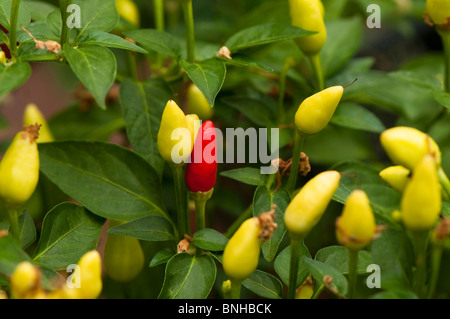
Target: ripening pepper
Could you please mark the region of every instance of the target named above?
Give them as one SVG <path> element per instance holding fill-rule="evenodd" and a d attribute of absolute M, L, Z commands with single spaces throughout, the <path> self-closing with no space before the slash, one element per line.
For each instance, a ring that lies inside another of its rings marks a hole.
<path fill-rule="evenodd" d="M 334 86 L 321 91 L 305 99 L 300 105 L 295 115 L 295 124 L 299 133 L 304 135 L 317 133 L 324 129 L 328 124 L 335 111 L 342 97 L 344 89 L 342 86 Z"/>
<path fill-rule="evenodd" d="M 102 273 L 101 256 L 95 249 L 84 254 L 80 259 L 77 264 L 80 268 L 75 268 L 73 275 L 80 278 L 80 288 L 75 287 L 71 288 L 64 284 L 63 290 L 65 298 L 70 299 L 96 299 L 100 295 L 103 286 L 101 277 Z"/>
<path fill-rule="evenodd" d="M 397 191 L 401 193 L 403 192 L 409 180 L 409 176 L 411 172 L 410 170 L 400 165 L 394 165 L 396 166 L 391 166 L 384 169 L 379 173 L 380 177 L 390 186 Z"/>
<path fill-rule="evenodd" d="M 253 273 L 253 271 L 257 268 L 260 254 L 260 240 L 259 235 L 262 229 L 260 221 L 257 217 L 253 217 L 244 221 L 236 232 L 230 239 L 225 248 L 223 255 L 223 268 L 227 276 L 233 281 L 241 282 Z"/>
<path fill-rule="evenodd" d="M 326 42 L 327 34 L 323 16 L 324 14 L 323 5 L 320 0 L 289 0 L 291 23 L 294 26 L 304 29 L 304 30 L 318 32 L 312 35 L 298 38 L 295 40 L 301 50 L 308 55 L 313 55 L 319 53 Z"/>
<path fill-rule="evenodd" d="M 309 232 L 319 221 L 332 197 L 339 185 L 340 177 L 340 173 L 336 171 L 326 171 L 317 175 L 306 183 L 292 200 L 285 211 L 284 220 L 286 228 L 291 238 L 299 239 L 303 239 Z"/>
<path fill-rule="evenodd" d="M 197 114 L 200 119 L 204 121 L 211 119 L 214 113 L 212 108 L 204 95 L 196 85 L 193 83 L 187 88 L 187 112 Z"/>
<path fill-rule="evenodd" d="M 135 3 L 131 0 L 116 0 L 116 8 L 120 16 L 135 26 L 138 27 L 140 23 L 140 18 L 139 11 Z"/>
<path fill-rule="evenodd" d="M 213 122 L 209 121 L 203 123 L 197 135 L 191 157 L 190 163 L 187 164 L 186 169 L 185 179 L 187 187 L 191 192 L 209 192 L 214 186 L 216 182 L 217 166 L 216 134 Z"/>
<path fill-rule="evenodd" d="M 39 109 L 35 104 L 31 103 L 26 106 L 24 114 L 23 125 L 32 125 L 37 123 L 40 124 L 39 136 L 36 141 L 39 143 L 53 142 L 54 138 L 45 119 L 43 115 Z"/>
<path fill-rule="evenodd" d="M 438 218 L 441 208 L 441 187 L 439 183 L 436 162 L 433 156 L 427 154 L 419 163 L 414 170 L 410 181 L 404 190 L 401 202 L 401 214 L 404 225 L 409 229 L 413 231 L 428 230 L 434 225 Z"/>
<path fill-rule="evenodd" d="M 39 155 L 36 140 L 39 135 L 39 125 L 34 125 L 30 126 L 25 126 L 23 130 L 16 135 L 0 163 L 0 199 L 10 208 L 16 209 L 23 205 L 32 195 L 38 182 L 39 176 Z"/>
<path fill-rule="evenodd" d="M 443 25 L 447 23 L 447 19 L 450 18 L 450 2 L 447 0 L 427 0 L 426 3 L 426 9 L 428 16 L 432 20 L 434 24 L 439 25 Z"/>
<path fill-rule="evenodd" d="M 144 264 L 144 254 L 138 239 L 128 236 L 113 234 L 109 233 L 105 247 L 104 258 L 104 262 L 105 272 L 114 280 L 120 282 L 128 282 L 134 279 L 140 272 L 143 268 Z M 113 220 L 109 220 L 109 228 L 123 224 L 124 222 Z"/>
<path fill-rule="evenodd" d="M 21 299 L 31 299 L 35 296 L 40 294 L 41 288 L 40 282 L 41 274 L 38 268 L 29 262 L 25 261 L 18 264 L 15 269 L 11 277 L 11 290 L 12 298 Z"/>
<path fill-rule="evenodd" d="M 6 62 L 6 57 L 5 52 L 1 51 L 0 52 L 0 62 L 1 64 L 5 64 Z"/>
<path fill-rule="evenodd" d="M 438 145 L 436 143 L 430 136 L 417 129 L 410 127 L 398 126 L 385 130 L 380 136 L 381 145 L 393 163 L 404 166 L 412 171 L 418 163 L 422 160 L 425 155 L 430 154 L 436 158 L 437 165 L 440 165 L 441 161 L 441 152 Z"/>
<path fill-rule="evenodd" d="M 363 248 L 371 242 L 376 232 L 376 225 L 374 216 L 370 204 L 369 200 L 365 192 L 361 190 L 354 190 L 347 199 L 341 216 L 336 220 L 336 234 L 338 242 L 343 246 L 344 246 L 351 250 L 359 250 Z"/>
<path fill-rule="evenodd" d="M 186 116 L 173 99 L 167 102 L 167 103 L 163 112 L 159 131 L 157 137 L 157 143 L 158 149 L 163 159 L 170 163 L 174 163 L 179 164 L 185 160 L 191 154 L 196 134 L 196 119 L 198 122 L 198 118 L 194 114 Z"/>

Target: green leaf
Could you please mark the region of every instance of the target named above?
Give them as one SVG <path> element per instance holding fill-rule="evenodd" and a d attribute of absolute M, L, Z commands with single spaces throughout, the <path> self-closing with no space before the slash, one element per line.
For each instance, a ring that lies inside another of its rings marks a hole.
<path fill-rule="evenodd" d="M 264 185 L 266 182 L 266 175 L 261 174 L 260 169 L 251 167 L 245 167 L 239 168 L 220 172 L 220 175 L 249 185 L 256 186 Z"/>
<path fill-rule="evenodd" d="M 275 222 L 278 226 L 277 227 L 268 240 L 262 242 L 261 247 L 264 258 L 270 262 L 274 259 L 278 251 L 278 249 L 285 235 L 286 229 L 284 222 L 284 212 L 291 200 L 289 193 L 285 190 L 281 189 L 274 193 L 270 192 L 265 186 L 261 186 L 256 189 L 253 200 L 253 216 L 259 216 L 261 213 L 270 211 L 273 204 L 276 204 L 275 217 Z"/>
<path fill-rule="evenodd" d="M 214 262 L 210 256 L 206 255 L 197 256 L 184 253 L 179 253 L 169 260 L 166 266 L 165 275 L 163 286 L 158 298 L 159 299 L 205 299 L 209 294 L 214 284 L 217 270 Z"/>
<path fill-rule="evenodd" d="M 148 52 L 140 47 L 129 41 L 119 36 L 109 33 L 101 31 L 94 31 L 86 34 L 80 39 L 80 45 L 96 45 L 133 51 L 140 53 L 147 54 Z"/>
<path fill-rule="evenodd" d="M 129 150 L 113 144 L 97 142 L 58 142 L 58 143 L 39 144 L 41 171 L 65 193 L 94 213 L 105 218 L 128 221 L 150 215 L 157 215 L 168 218 L 163 208 L 162 196 L 160 183 L 154 169 L 141 157 Z"/>
<path fill-rule="evenodd" d="M 36 228 L 33 219 L 28 210 L 24 210 L 20 215 L 19 218 L 19 222 L 20 236 L 19 236 L 22 249 L 26 249 L 27 248 L 35 241 L 37 237 Z"/>
<path fill-rule="evenodd" d="M 216 97 L 223 85 L 225 79 L 226 73 L 226 67 L 224 63 L 219 59 L 215 58 L 211 58 L 197 63 L 191 63 L 183 59 L 180 60 L 180 66 L 184 69 L 191 80 L 195 83 L 205 96 L 211 106 L 213 106 Z"/>
<path fill-rule="evenodd" d="M 55 35 L 50 28 L 48 24 L 44 21 L 34 22 L 30 24 L 26 29 L 32 34 L 35 39 L 43 41 L 50 40 L 59 41 L 60 39 L 59 35 Z M 35 49 L 35 41 L 31 38 L 29 34 L 22 30 L 17 33 L 17 40 L 21 46 L 26 42 L 32 44 Z M 41 51 L 47 52 L 45 49 Z M 20 51 L 20 46 L 19 49 Z"/>
<path fill-rule="evenodd" d="M 249 290 L 259 296 L 263 298 L 274 299 L 280 299 L 283 292 L 283 287 L 281 282 L 277 278 L 270 274 L 257 269 L 247 278 L 243 281 L 242 285 Z"/>
<path fill-rule="evenodd" d="M 62 58 L 55 53 L 49 52 L 46 50 L 36 50 L 36 46 L 34 42 L 28 42 L 26 43 L 22 43 L 19 48 L 17 52 L 17 59 L 22 62 L 35 62 L 52 61 L 56 61 Z"/>
<path fill-rule="evenodd" d="M 269 127 L 273 126 L 273 115 L 269 105 L 265 101 L 251 97 L 243 96 L 231 96 L 229 97 L 225 97 L 219 100 L 227 106 L 232 108 L 243 114 L 248 120 L 257 125 L 261 127 Z"/>
<path fill-rule="evenodd" d="M 435 90 L 432 90 L 432 95 L 436 102 L 448 109 L 450 109 L 450 94 L 441 90 L 437 89 L 433 89 Z"/>
<path fill-rule="evenodd" d="M 44 21 L 46 20 L 48 15 L 57 8 L 53 5 L 49 3 L 43 1 L 31 0 L 27 0 L 26 3 L 29 8 L 29 10 L 31 14 L 31 19 L 34 21 Z"/>
<path fill-rule="evenodd" d="M 155 79 L 150 79 L 143 82 L 135 82 L 127 78 L 121 85 L 120 92 L 122 111 L 125 120 L 128 137 L 134 149 L 146 159 L 152 166 L 161 178 L 165 162 L 160 155 L 157 145 L 157 136 L 163 111 L 166 104 L 172 95 L 169 87 L 163 80 Z"/>
<path fill-rule="evenodd" d="M 167 263 L 167 262 L 177 253 L 172 250 L 168 248 L 158 251 L 155 255 L 154 255 L 149 265 L 149 267 L 154 267 L 158 265 Z"/>
<path fill-rule="evenodd" d="M 20 262 L 25 261 L 31 262 L 30 258 L 19 246 L 16 241 L 10 236 L 5 236 L 0 239 L 0 274 L 11 275 L 16 267 Z"/>
<path fill-rule="evenodd" d="M 307 268 L 311 273 L 314 279 L 322 285 L 324 285 L 332 292 L 341 296 L 345 296 L 347 293 L 348 285 L 347 280 L 342 273 L 337 270 L 333 267 L 318 261 L 309 258 L 303 257 L 303 260 Z M 332 280 L 331 283 L 326 284 L 324 279 L 329 276 Z"/>
<path fill-rule="evenodd" d="M 173 229 L 170 223 L 166 219 L 159 216 L 146 216 L 127 223 L 116 226 L 108 229 L 108 233 L 119 235 L 131 236 L 140 240 L 149 241 L 164 241 L 175 240 L 175 237 L 173 235 Z"/>
<path fill-rule="evenodd" d="M 414 265 L 412 247 L 411 243 L 404 232 L 391 229 L 387 229 L 382 231 L 380 236 L 371 243 L 371 251 L 374 262 L 379 265 L 382 271 L 381 288 L 387 289 L 408 288 L 410 283 L 409 279 L 411 275 L 411 270 Z"/>
<path fill-rule="evenodd" d="M 193 240 L 194 238 L 193 244 L 197 247 L 201 249 L 212 251 L 223 251 L 228 242 L 228 238 L 221 233 L 213 229 L 209 228 L 205 228 L 198 231 L 193 235 Z"/>
<path fill-rule="evenodd" d="M 336 125 L 353 129 L 365 131 L 375 133 L 379 133 L 383 132 L 386 128 L 379 118 L 374 114 L 362 106 L 352 103 L 341 103 L 337 108 L 330 122 Z"/>
<path fill-rule="evenodd" d="M 319 261 L 325 264 L 332 266 L 343 274 L 348 274 L 349 258 L 349 254 L 348 249 L 342 246 L 329 246 L 319 250 L 315 256 L 315 260 Z M 361 274 L 367 274 L 367 267 L 372 264 L 373 264 L 373 260 L 369 252 L 361 249 L 358 253 L 358 259 L 357 272 Z"/>
<path fill-rule="evenodd" d="M 275 259 L 274 264 L 274 268 L 276 272 L 279 276 L 285 285 L 288 286 L 289 281 L 290 261 L 290 246 L 288 246 L 281 251 Z M 307 248 L 303 242 L 302 244 L 301 250 L 299 254 L 299 264 L 297 276 L 297 280 L 296 287 L 300 286 L 306 279 L 310 273 L 310 272 L 307 268 L 303 257 L 307 257 L 310 258 L 311 256 Z"/>
<path fill-rule="evenodd" d="M 314 32 L 308 31 L 286 24 L 275 24 L 271 23 L 261 25 L 253 26 L 240 31 L 235 34 L 226 41 L 225 45 L 231 52 L 235 52 L 244 49 L 261 45 L 297 38 L 314 34 Z"/>
<path fill-rule="evenodd" d="M 358 16 L 353 18 L 345 19 L 339 19 L 326 22 L 327 36 L 327 40 L 321 52 L 322 65 L 325 73 L 325 77 L 329 77 L 339 71 L 359 49 L 362 41 L 362 33 L 361 20 Z"/>
<path fill-rule="evenodd" d="M 139 29 L 141 30 L 136 30 L 125 32 L 124 35 L 132 39 L 143 48 L 148 51 L 154 51 L 177 59 L 181 56 L 182 48 L 180 44 L 180 40 L 174 36 L 169 33 L 152 29 Z"/>
<path fill-rule="evenodd" d="M 274 72 L 274 69 L 270 66 L 253 58 L 243 54 L 237 53 L 233 55 L 232 59 L 222 58 L 224 57 L 218 58 L 227 64 L 230 65 L 240 67 L 255 69 L 261 70 L 267 72 Z"/>
<path fill-rule="evenodd" d="M 78 37 L 80 37 L 88 32 L 97 31 L 102 31 L 107 32 L 112 30 L 116 26 L 119 21 L 119 15 L 116 9 L 115 0 L 74 0 L 72 4 L 76 4 L 80 6 L 81 16 L 81 27 L 78 31 Z"/>
<path fill-rule="evenodd" d="M 108 111 L 106 112 L 96 107 L 91 107 L 86 110 L 81 108 L 80 105 L 76 104 L 65 108 L 59 113 L 49 119 L 48 124 L 56 140 L 87 140 L 91 141 L 95 140 L 100 141 L 107 141 L 113 133 L 123 129 L 125 125 L 120 108 L 116 105 L 108 106 Z"/>
<path fill-rule="evenodd" d="M 442 202 L 442 212 L 443 216 L 448 217 L 450 217 L 450 203 L 444 202 Z"/>
<path fill-rule="evenodd" d="M 372 298 L 369 299 L 419 299 L 417 295 L 413 292 L 411 290 L 403 289 L 405 290 L 399 289 L 391 289 L 393 290 L 389 290 L 378 293 L 370 297 Z"/>
<path fill-rule="evenodd" d="M 0 98 L 17 88 L 23 84 L 27 81 L 31 74 L 31 66 L 27 63 L 23 62 L 19 62 L 13 64 L 9 66 L 6 66 L 0 63 Z"/>
<path fill-rule="evenodd" d="M 41 266 L 56 270 L 63 270 L 67 265 L 77 263 L 82 256 L 87 252 L 91 250 L 96 249 L 103 225 L 105 220 L 94 215 L 88 212 L 82 207 L 73 203 L 63 203 L 58 205 L 45 216 L 43 223 L 40 237 L 36 251 L 33 258 L 33 262 Z"/>
<path fill-rule="evenodd" d="M 96 101 L 101 108 L 106 109 L 105 100 L 107 94 L 114 82 L 117 70 L 117 65 L 115 56 L 110 50 L 104 47 L 96 45 L 83 46 L 76 49 L 65 44 L 64 49 L 66 54 L 66 58 L 72 70 L 78 78 L 93 95 Z"/>
<path fill-rule="evenodd" d="M 12 0 L 0 0 L 0 24 L 9 31 L 10 29 L 10 18 L 11 14 Z M 31 16 L 29 7 L 27 2 L 20 2 L 17 24 L 17 30 L 21 30 L 21 25 L 26 27 L 30 24 L 31 20 Z"/>

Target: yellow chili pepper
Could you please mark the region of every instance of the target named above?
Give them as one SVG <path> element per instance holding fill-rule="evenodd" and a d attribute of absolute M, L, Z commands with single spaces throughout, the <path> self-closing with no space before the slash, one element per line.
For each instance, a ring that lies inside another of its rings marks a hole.
<path fill-rule="evenodd" d="M 354 190 L 347 199 L 341 217 L 338 218 L 336 224 L 336 234 L 339 243 L 351 250 L 359 250 L 363 248 L 371 242 L 376 231 L 375 219 L 370 204 L 369 199 L 364 191 L 360 190 Z"/>
<path fill-rule="evenodd" d="M 450 18 L 450 2 L 447 0 L 427 0 L 426 3 L 426 9 L 428 16 L 433 20 L 434 24 L 441 25 L 448 23 L 448 18 Z"/>
<path fill-rule="evenodd" d="M 95 249 L 84 254 L 79 261 L 77 265 L 80 267 L 75 268 L 73 275 L 80 278 L 80 286 L 78 289 L 77 287 L 69 288 L 66 284 L 63 288 L 65 298 L 70 299 L 96 299 L 100 295 L 103 286 L 102 281 L 101 274 L 101 259 L 100 255 Z"/>
<path fill-rule="evenodd" d="M 139 11 L 135 3 L 131 0 L 116 0 L 116 8 L 120 16 L 135 26 L 139 26 L 140 22 L 140 18 Z"/>
<path fill-rule="evenodd" d="M 188 112 L 192 113 L 197 114 L 200 119 L 204 121 L 211 119 L 214 113 L 213 108 L 209 104 L 209 103 L 204 95 L 196 85 L 192 83 L 187 90 L 187 108 Z"/>
<path fill-rule="evenodd" d="M 390 186 L 394 189 L 401 193 L 403 192 L 409 180 L 410 170 L 400 165 L 391 166 L 384 169 L 379 173 L 380 177 Z"/>
<path fill-rule="evenodd" d="M 105 272 L 114 280 L 120 282 L 128 282 L 134 279 L 140 272 L 143 268 L 144 264 L 144 254 L 138 239 L 128 236 L 112 234 L 108 234 L 104 255 L 104 262 Z M 120 221 L 110 220 L 109 223 L 109 227 L 113 227 L 125 223 Z"/>
<path fill-rule="evenodd" d="M 231 279 L 239 282 L 245 279 L 257 268 L 260 254 L 260 242 L 259 235 L 261 231 L 261 225 L 257 217 L 245 220 L 230 239 L 224 251 L 223 258 L 223 268 L 227 276 Z"/>
<path fill-rule="evenodd" d="M 403 224 L 409 229 L 413 231 L 428 230 L 436 223 L 441 209 L 441 187 L 439 183 L 435 158 L 430 155 L 426 155 L 419 163 L 413 171 L 412 179 L 405 188 L 401 202 L 401 209 Z"/>
<path fill-rule="evenodd" d="M 39 124 L 32 126 L 26 126 L 23 131 L 19 132 L 14 138 L 0 163 L 0 198 L 8 207 L 16 209 L 23 205 L 32 195 L 38 182 L 39 176 L 39 155 L 36 140 L 39 135 Z"/>
<path fill-rule="evenodd" d="M 318 54 L 326 42 L 327 34 L 323 17 L 324 15 L 323 4 L 318 0 L 289 0 L 291 20 L 292 25 L 308 31 L 313 31 L 318 33 L 305 37 L 301 37 L 295 40 L 299 47 L 306 54 L 311 55 Z"/>
<path fill-rule="evenodd" d="M 40 282 L 41 274 L 38 268 L 29 262 L 25 261 L 18 264 L 15 269 L 11 277 L 11 288 L 12 298 L 21 299 L 32 299 L 41 290 L 40 286 Z"/>
<path fill-rule="evenodd" d="M 37 139 L 37 143 L 53 142 L 54 138 L 45 119 L 43 115 L 39 109 L 34 103 L 31 103 L 26 106 L 24 114 L 23 125 L 29 125 L 40 124 L 39 136 Z"/>
<path fill-rule="evenodd" d="M 327 126 L 337 107 L 341 99 L 344 89 L 342 86 L 334 86 L 321 91 L 305 99 L 300 105 L 295 115 L 295 124 L 297 129 L 300 134 L 314 134 L 319 132 Z"/>
<path fill-rule="evenodd" d="M 311 299 L 313 295 L 314 291 L 314 284 L 313 280 L 311 276 L 309 276 L 301 286 L 296 290 L 295 299 Z"/>
<path fill-rule="evenodd" d="M 162 115 L 161 123 L 157 138 L 158 149 L 161 155 L 167 162 L 179 164 L 182 161 L 189 157 L 192 151 L 195 139 L 195 120 L 199 119 L 194 115 L 186 116 L 173 99 L 167 102 L 167 103 Z M 177 159 L 173 158 L 172 156 L 177 157 Z"/>
<path fill-rule="evenodd" d="M 441 153 L 439 147 L 431 137 L 417 129 L 410 127 L 398 126 L 385 130 L 380 136 L 380 140 L 383 147 L 392 162 L 398 165 L 401 165 L 411 170 L 422 160 L 425 155 L 430 154 L 435 156 L 437 164 L 440 165 L 441 161 Z"/>
<path fill-rule="evenodd" d="M 0 51 L 0 62 L 1 64 L 5 64 L 6 62 L 6 56 L 4 52 L 2 51 Z"/>
<path fill-rule="evenodd" d="M 336 171 L 326 171 L 317 175 L 306 183 L 300 190 L 299 192 L 293 199 L 285 211 L 284 220 L 286 228 L 291 238 L 303 239 L 309 232 L 320 220 L 333 195 L 339 186 L 340 177 L 340 173 Z"/>

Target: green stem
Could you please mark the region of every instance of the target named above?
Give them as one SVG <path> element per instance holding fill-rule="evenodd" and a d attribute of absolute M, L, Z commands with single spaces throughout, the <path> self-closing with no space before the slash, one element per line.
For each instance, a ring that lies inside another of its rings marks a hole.
<path fill-rule="evenodd" d="M 20 0 L 12 0 L 12 4 L 10 16 L 10 25 L 9 36 L 10 52 L 12 57 L 16 55 L 15 54 L 17 50 L 17 28 L 18 16 L 20 4 Z"/>
<path fill-rule="evenodd" d="M 20 230 L 18 218 L 18 209 L 8 208 L 8 212 L 10 224 L 9 231 L 13 238 L 18 242 L 19 242 L 20 238 Z"/>
<path fill-rule="evenodd" d="M 290 245 L 290 264 L 289 273 L 288 298 L 291 299 L 295 299 L 295 297 L 297 286 L 297 278 L 299 263 L 299 256 L 301 248 L 302 240 L 297 238 L 291 238 Z"/>
<path fill-rule="evenodd" d="M 295 138 L 293 154 L 291 167 L 290 169 L 290 173 L 287 186 L 287 190 L 292 194 L 296 186 L 299 166 L 300 158 L 305 138 L 305 136 L 301 134 L 299 134 L 296 130 Z"/>
<path fill-rule="evenodd" d="M 60 43 L 63 47 L 63 45 L 68 43 L 69 41 L 69 29 L 67 23 L 67 19 L 68 15 L 67 8 L 71 3 L 71 0 L 59 0 L 59 4 L 61 15 L 62 22 L 62 26 L 60 39 Z"/>
<path fill-rule="evenodd" d="M 183 12 L 185 25 L 186 42 L 187 58 L 187 62 L 193 63 L 195 60 L 195 41 L 194 22 L 193 9 L 192 4 L 192 0 L 181 0 Z"/>
<path fill-rule="evenodd" d="M 349 248 L 349 274 L 348 278 L 349 284 L 348 297 L 349 299 L 353 299 L 355 295 L 357 278 L 357 273 L 358 255 L 358 251 L 356 250 L 350 250 Z"/>
<path fill-rule="evenodd" d="M 429 231 L 423 232 L 416 232 L 412 233 L 412 237 L 414 245 L 416 268 L 414 275 L 414 279 L 413 284 L 414 290 L 420 299 L 423 297 L 423 292 L 425 287 L 426 279 L 426 272 L 427 268 L 426 261 L 426 253 Z"/>
<path fill-rule="evenodd" d="M 438 171 L 438 174 L 439 180 L 441 184 L 447 199 L 450 199 L 450 181 L 448 177 L 442 167 L 443 166 L 441 166 Z"/>
<path fill-rule="evenodd" d="M 249 206 L 233 223 L 227 230 L 224 235 L 228 238 L 230 238 L 239 227 L 242 223 L 244 221 L 252 216 L 253 212 L 253 205 L 249 205 Z"/>
<path fill-rule="evenodd" d="M 325 285 L 321 285 L 317 290 L 314 295 L 313 295 L 311 299 L 317 299 L 325 288 Z"/>
<path fill-rule="evenodd" d="M 325 87 L 324 77 L 322 68 L 321 59 L 320 53 L 319 53 L 312 55 L 308 55 L 308 58 L 311 64 L 314 78 L 315 89 L 317 92 L 322 91 Z"/>
<path fill-rule="evenodd" d="M 290 57 L 286 58 L 286 59 L 280 74 L 279 92 L 278 105 L 279 119 L 280 123 L 284 123 L 286 119 L 286 114 L 284 106 L 284 99 L 286 86 L 286 82 L 287 74 L 290 69 L 295 63 L 295 61 Z"/>
<path fill-rule="evenodd" d="M 154 16 L 156 29 L 159 31 L 164 31 L 165 27 L 164 10 L 164 0 L 153 0 L 153 2 Z"/>
<path fill-rule="evenodd" d="M 440 35 L 442 40 L 444 52 L 445 71 L 444 84 L 445 92 L 450 93 L 450 32 L 446 31 L 442 31 L 438 30 L 438 32 Z"/>
<path fill-rule="evenodd" d="M 432 249 L 431 254 L 431 273 L 430 284 L 427 297 L 429 299 L 433 298 L 434 293 L 436 288 L 440 270 L 441 259 L 443 251 L 443 245 L 435 244 Z"/>
<path fill-rule="evenodd" d="M 187 203 L 187 190 L 184 177 L 184 171 L 183 166 L 171 164 L 174 181 L 177 212 L 177 222 L 179 235 L 182 236 L 190 233 L 189 218 L 189 213 Z"/>
<path fill-rule="evenodd" d="M 230 295 L 231 299 L 240 299 L 242 284 L 242 282 L 240 281 L 231 280 L 231 290 Z"/>
<path fill-rule="evenodd" d="M 198 231 L 205 228 L 205 214 L 206 200 L 194 200 L 196 213 L 196 231 Z"/>

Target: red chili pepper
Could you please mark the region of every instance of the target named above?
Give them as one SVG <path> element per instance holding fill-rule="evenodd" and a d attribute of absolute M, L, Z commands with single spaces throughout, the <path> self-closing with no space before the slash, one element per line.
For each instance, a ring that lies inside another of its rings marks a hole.
<path fill-rule="evenodd" d="M 217 165 L 216 134 L 213 122 L 208 120 L 204 122 L 200 128 L 195 141 L 193 150 L 191 154 L 191 162 L 187 164 L 185 178 L 188 189 L 192 192 L 209 192 L 214 186 L 216 181 Z"/>

